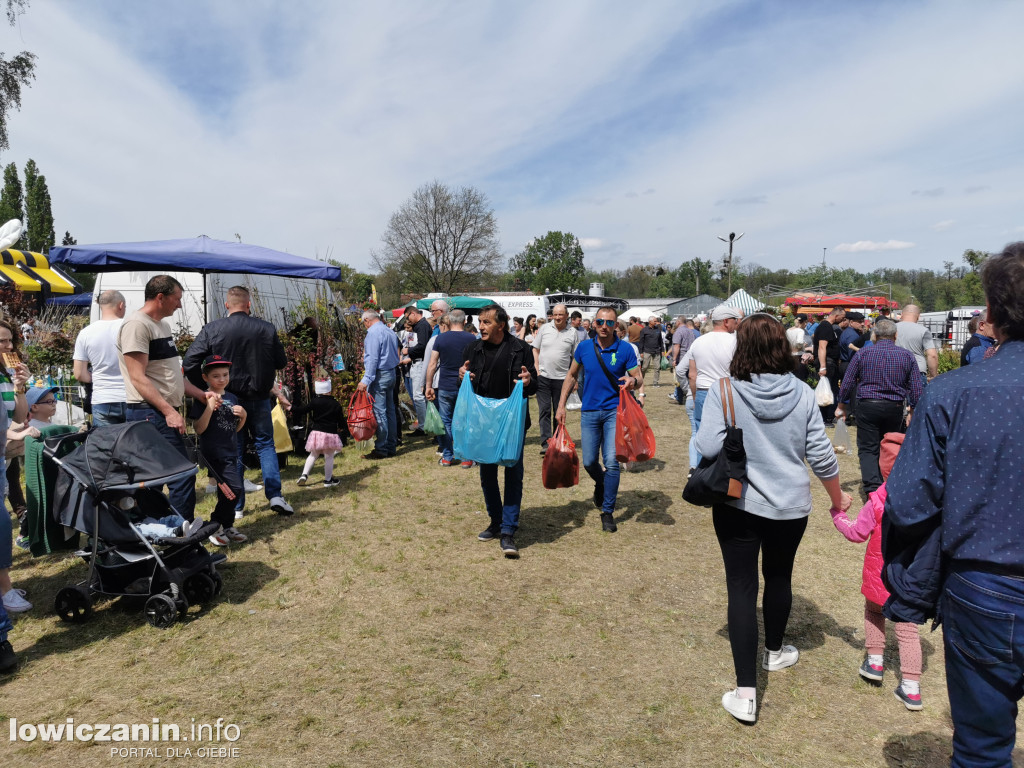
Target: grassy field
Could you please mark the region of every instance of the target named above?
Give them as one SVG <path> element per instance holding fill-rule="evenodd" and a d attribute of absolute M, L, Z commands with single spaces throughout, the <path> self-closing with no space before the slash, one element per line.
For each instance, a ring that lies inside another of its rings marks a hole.
<path fill-rule="evenodd" d="M 168 746 L 199 763 L 198 746 L 234 746 L 239 754 L 221 764 L 245 766 L 930 766 L 947 765 L 951 739 L 940 632 L 922 631 L 924 712 L 910 713 L 894 697 L 895 637 L 883 687 L 874 689 L 857 678 L 863 654 L 863 599 L 859 591 L 863 546 L 848 544 L 832 527 L 821 485 L 814 484 L 816 506 L 795 566 L 794 603 L 787 639 L 803 652 L 798 666 L 759 678 L 759 723 L 746 728 L 720 709 L 720 695 L 735 684 L 726 630 L 724 574 L 708 511 L 681 501 L 689 427 L 683 409 L 667 401 L 668 387 L 649 388 L 649 413 L 658 437 L 657 458 L 622 476 L 616 534 L 603 534 L 588 478 L 572 490 L 546 491 L 542 486 L 536 427 L 528 435 L 519 561 L 504 560 L 496 544 L 475 540 L 487 523 L 477 471 L 439 467 L 429 441 L 409 441 L 396 460 L 370 464 L 351 447 L 335 467 L 343 485 L 323 490 L 321 466 L 300 489 L 295 457 L 286 473 L 285 494 L 298 511 L 291 519 L 272 515 L 261 492 L 250 498 L 250 514 L 239 525 L 251 541 L 230 548 L 222 597 L 164 632 L 147 626 L 137 604 L 101 602 L 89 624 L 65 625 L 54 616 L 52 602 L 58 588 L 86 573 L 80 559 L 31 558 L 17 549 L 12 574 L 37 608 L 17 619 L 11 639 L 23 662 L 17 672 L 0 680 L 3 716 L 24 723 L 151 723 L 211 723 L 236 723 L 241 734 L 235 743 L 9 743 L 2 762 L 11 766 L 169 765 Z M 844 486 L 857 492 L 856 455 L 840 457 Z M 110 747 L 158 748 L 158 756 L 118 757 Z M 578 436 L 578 413 L 569 415 L 573 434 Z"/>

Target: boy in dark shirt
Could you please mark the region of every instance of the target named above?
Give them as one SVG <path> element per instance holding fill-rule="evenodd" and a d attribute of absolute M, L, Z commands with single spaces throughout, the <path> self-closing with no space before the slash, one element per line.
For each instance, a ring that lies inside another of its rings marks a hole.
<path fill-rule="evenodd" d="M 225 546 L 230 543 L 247 541 L 247 537 L 234 528 L 235 512 L 235 499 L 242 490 L 242 482 L 237 464 L 237 433 L 244 425 L 247 413 L 238 403 L 237 398 L 226 390 L 230 377 L 231 362 L 218 355 L 210 355 L 205 358 L 202 365 L 202 376 L 208 387 L 217 397 L 207 399 L 205 403 L 196 402 L 193 408 L 194 427 L 199 439 L 200 452 L 215 477 L 219 479 L 218 488 L 218 501 L 210 519 L 223 526 L 219 533 L 210 536 L 210 542 L 218 546 Z M 233 494 L 230 500 L 222 488 L 223 484 L 227 486 Z"/>

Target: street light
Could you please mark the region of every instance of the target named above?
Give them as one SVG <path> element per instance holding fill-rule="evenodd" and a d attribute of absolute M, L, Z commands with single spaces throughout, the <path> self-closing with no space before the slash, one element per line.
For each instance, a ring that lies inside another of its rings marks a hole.
<path fill-rule="evenodd" d="M 718 235 L 718 239 L 729 244 L 729 251 L 727 259 L 727 294 L 731 297 L 731 270 L 733 251 L 733 243 L 743 237 L 744 233 L 737 234 L 731 232 L 727 238 Z"/>

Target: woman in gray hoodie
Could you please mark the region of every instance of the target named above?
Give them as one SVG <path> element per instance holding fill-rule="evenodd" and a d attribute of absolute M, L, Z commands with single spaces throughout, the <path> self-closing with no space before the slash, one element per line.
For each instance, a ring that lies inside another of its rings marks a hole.
<path fill-rule="evenodd" d="M 799 650 L 782 642 L 792 603 L 791 579 L 793 564 L 812 504 L 806 461 L 822 483 L 834 508 L 848 510 L 853 499 L 840 489 L 837 458 L 827 436 L 812 389 L 793 375 L 793 357 L 781 322 L 763 312 L 746 317 L 738 326 L 736 351 L 730 367 L 737 426 L 742 430 L 747 459 L 747 482 L 739 499 L 713 506 L 713 521 L 725 565 L 728 596 L 728 625 L 738 688 L 723 695 L 722 706 L 740 721 L 756 721 L 756 696 L 758 558 L 760 553 L 765 583 L 762 605 L 765 636 L 762 668 L 773 672 L 794 665 L 799 657 Z M 714 458 L 722 448 L 726 427 L 719 387 L 710 387 L 695 445 L 703 457 Z"/>

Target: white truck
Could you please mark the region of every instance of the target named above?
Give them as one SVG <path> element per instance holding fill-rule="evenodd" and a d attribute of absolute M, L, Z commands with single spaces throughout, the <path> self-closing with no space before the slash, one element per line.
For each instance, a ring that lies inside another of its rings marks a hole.
<path fill-rule="evenodd" d="M 962 306 L 945 311 L 922 313 L 919 319 L 920 323 L 928 328 L 935 340 L 939 342 L 942 347 L 960 351 L 971 335 L 967 325 L 974 315 L 985 309 L 985 306 Z"/>

